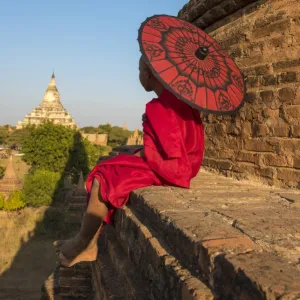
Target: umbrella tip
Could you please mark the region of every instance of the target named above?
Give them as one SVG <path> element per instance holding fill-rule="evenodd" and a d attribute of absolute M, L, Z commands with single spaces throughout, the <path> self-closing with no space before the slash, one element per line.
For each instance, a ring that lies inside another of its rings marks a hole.
<path fill-rule="evenodd" d="M 198 59 L 203 60 L 208 56 L 209 52 L 209 48 L 207 47 L 200 47 L 196 50 L 195 54 Z"/>

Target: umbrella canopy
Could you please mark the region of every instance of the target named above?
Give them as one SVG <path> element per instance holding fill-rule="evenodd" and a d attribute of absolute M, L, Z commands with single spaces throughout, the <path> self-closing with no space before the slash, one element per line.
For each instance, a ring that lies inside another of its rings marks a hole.
<path fill-rule="evenodd" d="M 243 103 L 245 92 L 244 81 L 241 73 L 236 64 L 214 39 L 200 29 L 188 22 L 184 21 L 172 16 L 162 15 L 156 15 L 147 19 L 140 27 L 138 39 L 140 45 L 140 49 L 146 61 L 159 81 L 176 96 L 193 107 L 210 113 L 221 114 L 231 114 L 237 112 L 241 107 Z"/>

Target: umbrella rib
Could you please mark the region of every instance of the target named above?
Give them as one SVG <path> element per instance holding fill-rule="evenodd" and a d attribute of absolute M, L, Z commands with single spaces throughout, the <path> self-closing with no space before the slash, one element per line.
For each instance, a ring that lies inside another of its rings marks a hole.
<path fill-rule="evenodd" d="M 229 88 L 232 90 L 233 94 L 238 101 L 238 102 L 241 102 L 241 100 L 237 97 L 235 92 L 232 88 L 230 84 L 228 87 Z M 230 98 L 230 97 L 228 94 L 229 98 Z M 239 89 L 238 88 L 238 90 L 239 90 Z M 242 98 L 242 100 L 243 100 L 243 99 Z M 239 104 L 240 104 L 241 103 L 239 103 Z"/>
<path fill-rule="evenodd" d="M 182 75 L 183 74 L 179 74 L 173 79 L 172 80 L 169 84 L 170 85 L 173 83 L 176 78 Z M 192 63 L 188 65 L 183 71 L 184 72 Z"/>
<path fill-rule="evenodd" d="M 208 101 L 207 88 L 207 84 L 205 76 L 203 76 L 206 86 L 205 86 L 206 100 L 205 98 L 206 102 L 206 109 L 208 106 Z"/>
<path fill-rule="evenodd" d="M 189 79 L 190 81 L 191 75 L 192 75 L 197 63 L 196 59 L 195 61 L 194 59 L 194 66 L 189 75 L 187 78 L 187 83 L 188 81 Z M 197 86 L 196 88 L 195 94 L 196 96 Z"/>
<path fill-rule="evenodd" d="M 190 59 L 188 60 L 187 60 L 183 62 L 181 62 L 177 64 L 174 63 L 173 65 L 159 72 L 157 72 L 157 74 L 161 74 L 161 73 L 166 71 L 174 67 L 175 67 L 175 68 L 181 64 L 186 63 L 186 62 L 192 60 Z M 188 67 L 191 65 L 186 66 Z"/>
<path fill-rule="evenodd" d="M 161 37 L 163 36 L 156 35 L 153 33 L 147 32 L 145 29 L 144 33 L 155 36 L 156 37 L 162 38 Z"/>
<path fill-rule="evenodd" d="M 197 86 L 196 85 L 196 89 L 193 101 L 194 104 L 196 101 L 197 91 L 199 87 Z M 199 80 L 199 70 L 198 68 L 197 77 L 197 84 Z M 197 61 L 196 63 L 198 63 Z"/>

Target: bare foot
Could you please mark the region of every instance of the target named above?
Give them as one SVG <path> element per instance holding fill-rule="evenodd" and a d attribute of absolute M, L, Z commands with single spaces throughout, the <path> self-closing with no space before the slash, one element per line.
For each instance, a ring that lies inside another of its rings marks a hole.
<path fill-rule="evenodd" d="M 54 242 L 54 246 L 59 254 L 58 257 L 60 262 L 63 266 L 70 267 L 80 262 L 93 261 L 97 260 L 98 250 L 97 243 L 92 241 L 89 245 L 83 241 L 77 236 L 72 239 L 66 240 L 62 240 Z"/>

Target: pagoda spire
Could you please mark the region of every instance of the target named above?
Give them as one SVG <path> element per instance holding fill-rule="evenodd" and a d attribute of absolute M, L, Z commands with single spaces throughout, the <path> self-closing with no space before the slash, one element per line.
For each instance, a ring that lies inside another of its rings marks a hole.
<path fill-rule="evenodd" d="M 9 193 L 15 190 L 23 188 L 22 187 L 22 183 L 18 178 L 14 169 L 12 159 L 12 154 L 9 159 L 8 164 L 6 168 L 4 176 L 2 180 L 0 180 L 0 193 L 4 194 L 5 197 L 8 197 Z"/>
<path fill-rule="evenodd" d="M 49 84 L 45 93 L 43 99 L 42 103 L 47 104 L 56 103 L 60 103 L 60 95 L 58 90 L 56 86 L 56 82 L 54 72 L 53 73 L 50 80 Z"/>

